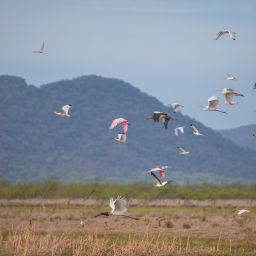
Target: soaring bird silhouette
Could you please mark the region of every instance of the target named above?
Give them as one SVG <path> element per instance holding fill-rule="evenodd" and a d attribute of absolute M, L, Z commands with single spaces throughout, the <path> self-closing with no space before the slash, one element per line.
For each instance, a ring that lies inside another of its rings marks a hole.
<path fill-rule="evenodd" d="M 37 50 L 33 51 L 34 53 L 47 54 L 48 54 L 48 53 L 44 51 L 45 47 L 45 42 L 43 42 L 41 46 L 40 50 Z"/>
<path fill-rule="evenodd" d="M 236 32 L 234 32 L 228 29 L 225 29 L 225 30 L 218 32 L 216 39 L 217 40 L 221 37 L 225 36 L 223 35 L 228 35 L 230 39 L 235 40 L 236 40 Z"/>

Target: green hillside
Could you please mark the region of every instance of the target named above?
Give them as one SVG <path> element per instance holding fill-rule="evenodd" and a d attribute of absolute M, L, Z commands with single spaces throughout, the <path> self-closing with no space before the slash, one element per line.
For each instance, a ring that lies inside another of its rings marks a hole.
<path fill-rule="evenodd" d="M 91 75 L 69 80 L 64 80 L 41 86 L 40 88 L 26 84 L 25 80 L 17 77 L 7 76 L 0 76 L 0 132 L 1 136 L 0 157 L 0 175 L 12 182 L 23 181 L 36 181 L 48 179 L 56 179 L 70 182 L 83 181 L 98 177 L 102 180 L 115 181 L 127 181 L 152 180 L 144 171 L 157 165 L 172 165 L 167 178 L 172 179 L 176 182 L 254 182 L 256 178 L 256 159 L 253 151 L 240 148 L 230 141 L 225 139 L 221 135 L 180 113 L 172 114 L 169 108 L 165 106 L 155 98 L 144 93 L 127 83 L 117 79 L 110 79 Z M 125 117 L 131 124 L 128 133 L 128 144 L 120 144 L 113 139 L 120 129 L 110 131 L 108 128 L 112 120 L 118 117 Z M 155 110 L 168 112 L 179 120 L 171 122 L 168 131 L 164 129 L 162 124 L 145 119 Z M 61 105 L 72 103 L 70 113 L 73 118 L 64 118 L 49 113 L 58 110 Z M 197 137 L 192 134 L 189 126 L 192 122 L 207 136 L 203 137 Z M 186 126 L 184 135 L 176 137 L 173 132 L 173 128 L 181 125 Z M 191 154 L 185 157 L 178 154 L 177 146 L 187 147 Z"/>

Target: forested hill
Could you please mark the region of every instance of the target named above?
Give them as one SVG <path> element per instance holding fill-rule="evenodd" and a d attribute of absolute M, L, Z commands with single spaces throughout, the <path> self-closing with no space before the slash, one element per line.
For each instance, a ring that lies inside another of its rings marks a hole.
<path fill-rule="evenodd" d="M 171 110 L 155 98 L 144 93 L 127 83 L 117 79 L 112 79 L 91 75 L 69 80 L 60 81 L 38 87 L 27 85 L 24 79 L 10 76 L 0 76 L 0 141 L 0 176 L 14 182 L 21 181 L 35 181 L 55 178 L 59 180 L 72 182 L 83 181 L 97 177 L 103 180 L 116 181 L 152 180 L 144 171 L 157 165 L 171 165 L 167 179 L 171 179 L 175 182 L 238 182 L 256 181 L 256 163 L 255 152 L 241 148 L 212 130 L 182 114 L 171 114 Z M 124 117 L 131 123 L 128 133 L 128 144 L 122 144 L 113 139 L 118 132 L 118 128 L 111 131 L 108 128 L 112 120 L 118 117 Z M 171 123 L 168 130 L 164 129 L 163 125 L 146 119 L 154 110 L 167 112 L 179 119 Z M 49 113 L 58 110 L 63 104 L 72 104 L 70 111 L 72 118 L 65 118 Z M 193 122 L 206 137 L 198 137 L 193 135 L 189 126 Z M 173 128 L 181 125 L 186 126 L 184 135 L 176 137 L 173 132 Z M 178 155 L 177 146 L 182 146 L 192 152 L 186 156 Z"/>
<path fill-rule="evenodd" d="M 249 148 L 256 151 L 256 137 L 253 136 L 253 134 L 256 134 L 256 124 L 252 124 L 244 126 L 243 126 L 231 129 L 224 130 L 220 130 L 217 132 L 219 132 L 224 136 L 222 137 L 227 138 L 231 140 L 237 144 L 238 145 L 246 149 L 247 148 Z"/>

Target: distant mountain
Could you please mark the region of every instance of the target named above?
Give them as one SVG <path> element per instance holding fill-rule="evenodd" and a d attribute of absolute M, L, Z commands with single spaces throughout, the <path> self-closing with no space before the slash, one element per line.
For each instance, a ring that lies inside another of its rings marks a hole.
<path fill-rule="evenodd" d="M 64 80 L 45 85 L 38 88 L 27 84 L 23 78 L 8 76 L 0 76 L 0 176 L 4 177 L 13 182 L 22 181 L 35 181 L 52 178 L 64 181 L 84 181 L 97 176 L 102 180 L 117 181 L 152 180 L 144 171 L 157 165 L 172 165 L 167 178 L 172 179 L 176 182 L 251 182 L 256 180 L 256 163 L 255 152 L 241 148 L 229 140 L 223 138 L 220 134 L 179 113 L 175 114 L 155 98 L 144 93 L 127 83 L 117 79 L 112 79 L 91 75 L 69 80 Z M 113 139 L 118 132 L 119 128 L 110 131 L 108 128 L 112 120 L 118 117 L 124 117 L 131 123 L 128 133 L 128 144 L 122 144 Z M 154 110 L 167 112 L 176 117 L 179 121 L 172 121 L 168 130 L 164 129 L 163 125 L 146 119 Z M 69 103 L 73 104 L 70 113 L 73 118 L 65 118 L 49 113 L 58 110 L 61 106 Z M 207 136 L 203 137 L 197 137 L 192 134 L 189 126 L 192 122 Z M 185 134 L 177 137 L 174 135 L 173 128 L 185 124 Z M 185 157 L 178 154 L 177 145 L 187 148 L 191 153 Z"/>
<path fill-rule="evenodd" d="M 252 125 L 242 126 L 237 128 L 225 130 L 218 130 L 218 132 L 220 132 L 224 138 L 227 138 L 231 140 L 238 145 L 246 149 L 249 148 L 256 151 L 256 137 L 251 136 L 254 134 L 256 134 L 256 124 L 250 124 Z"/>

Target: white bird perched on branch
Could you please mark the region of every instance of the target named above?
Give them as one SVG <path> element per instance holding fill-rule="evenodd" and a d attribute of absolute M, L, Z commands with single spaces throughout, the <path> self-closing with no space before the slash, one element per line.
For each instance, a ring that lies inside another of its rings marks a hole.
<path fill-rule="evenodd" d="M 216 40 L 217 40 L 221 37 L 225 35 L 228 35 L 230 39 L 235 40 L 236 40 L 236 32 L 234 32 L 228 29 L 224 29 L 226 30 L 220 31 L 217 35 Z"/>
<path fill-rule="evenodd" d="M 44 52 L 45 46 L 45 42 L 43 42 L 41 46 L 40 50 L 37 50 L 33 51 L 34 53 L 47 54 L 49 53 Z"/>
<path fill-rule="evenodd" d="M 209 98 L 208 101 L 208 105 L 204 106 L 201 106 L 203 110 L 208 111 L 216 111 L 218 112 L 227 114 L 227 113 L 218 109 L 217 108 L 219 101 L 217 98 L 218 97 L 213 96 Z"/>
<path fill-rule="evenodd" d="M 249 213 L 251 211 L 244 209 L 240 209 L 242 210 L 238 210 L 237 214 L 240 215 L 244 214 L 245 213 Z"/>
<path fill-rule="evenodd" d="M 184 134 L 184 130 L 185 126 L 180 126 L 182 127 L 178 127 L 174 129 L 174 132 L 177 137 L 179 134 L 179 133 L 182 134 Z"/>
<path fill-rule="evenodd" d="M 227 82 L 228 81 L 237 80 L 236 77 L 235 77 L 230 73 L 228 73 L 226 77 Z"/>
<path fill-rule="evenodd" d="M 224 93 L 224 103 L 227 105 L 233 105 L 238 104 L 238 102 L 233 100 L 233 97 L 236 96 L 240 96 L 244 97 L 244 95 L 239 93 L 235 92 L 235 90 L 230 88 L 223 88 L 221 92 L 223 95 Z"/>
<path fill-rule="evenodd" d="M 180 104 L 175 102 L 176 103 L 173 103 L 169 104 L 173 110 L 174 114 L 175 113 L 180 110 L 182 110 L 180 109 L 184 107 L 184 106 Z"/>
<path fill-rule="evenodd" d="M 52 112 L 55 114 L 60 116 L 71 117 L 69 114 L 69 109 L 70 109 L 72 105 L 70 104 L 66 104 L 68 105 L 65 105 L 61 108 L 59 112 Z"/>
<path fill-rule="evenodd" d="M 98 214 L 95 216 L 93 217 L 97 217 L 102 215 L 107 216 L 115 215 L 117 216 L 121 216 L 133 219 L 138 220 L 138 218 L 136 218 L 126 215 L 123 214 L 127 212 L 126 204 L 127 204 L 126 198 L 118 196 L 116 199 L 110 198 L 109 207 L 110 205 L 111 211 L 106 212 L 102 212 Z"/>
<path fill-rule="evenodd" d="M 179 154 L 184 155 L 186 155 L 190 153 L 190 152 L 181 147 L 177 147 L 179 150 Z"/>
<path fill-rule="evenodd" d="M 192 133 L 197 136 L 206 136 L 200 132 L 199 131 L 193 124 L 190 124 L 190 125 L 192 129 Z"/>

